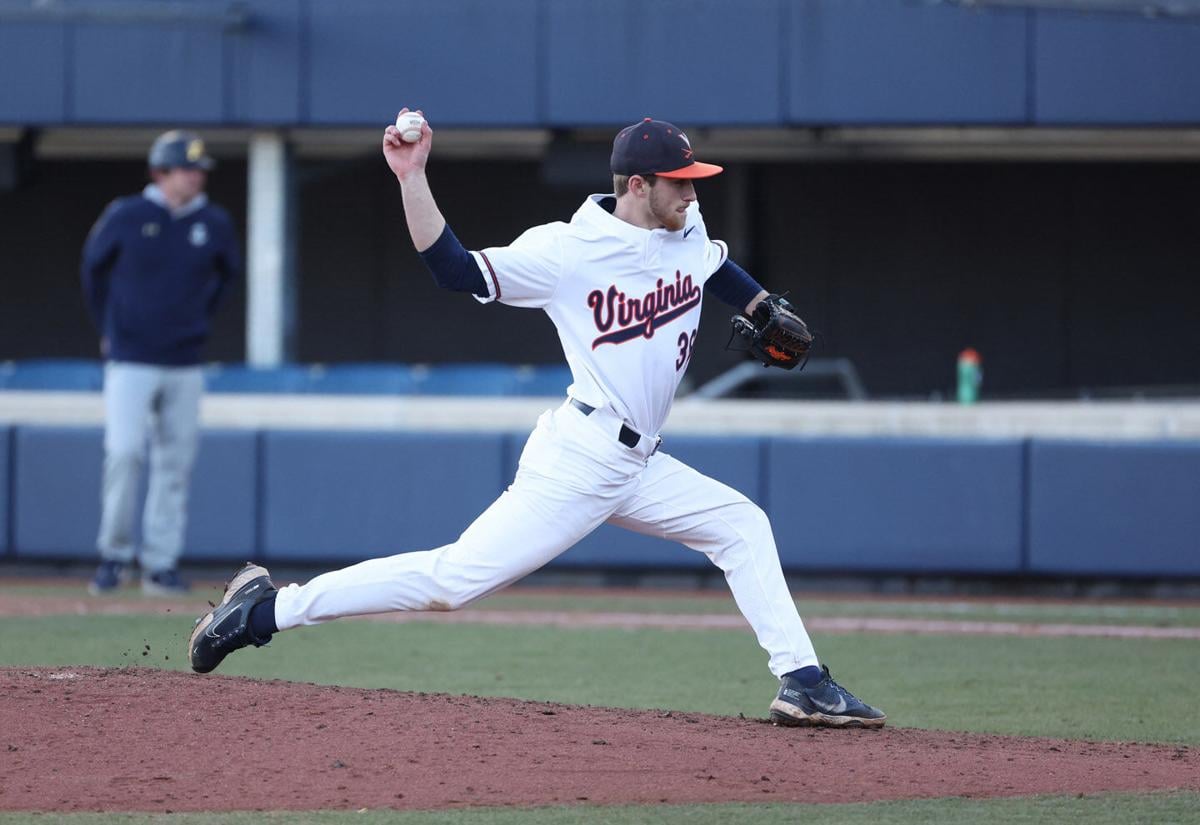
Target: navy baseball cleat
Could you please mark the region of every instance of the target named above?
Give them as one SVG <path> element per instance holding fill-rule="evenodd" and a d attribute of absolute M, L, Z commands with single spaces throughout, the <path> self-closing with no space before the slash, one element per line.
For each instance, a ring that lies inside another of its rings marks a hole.
<path fill-rule="evenodd" d="M 883 712 L 864 703 L 832 679 L 828 667 L 822 666 L 823 677 L 815 686 L 805 687 L 796 679 L 784 676 L 778 695 L 770 706 L 771 719 L 776 725 L 793 726 L 823 726 L 881 728 L 885 724 L 886 716 Z"/>
<path fill-rule="evenodd" d="M 271 637 L 257 638 L 250 629 L 249 616 L 254 606 L 272 596 L 277 592 L 266 568 L 248 562 L 227 585 L 221 603 L 197 621 L 188 643 L 188 653 L 192 669 L 199 673 L 207 673 L 215 669 L 228 654 L 248 645 L 261 646 L 267 643 Z"/>
<path fill-rule="evenodd" d="M 190 590 L 190 584 L 181 577 L 177 569 L 173 568 L 152 573 L 143 574 L 141 585 L 143 594 L 153 596 L 173 596 L 187 594 Z"/>
<path fill-rule="evenodd" d="M 93 595 L 102 595 L 116 591 L 128 577 L 129 573 L 126 565 L 119 561 L 105 560 L 100 563 L 88 586 L 88 592 Z"/>

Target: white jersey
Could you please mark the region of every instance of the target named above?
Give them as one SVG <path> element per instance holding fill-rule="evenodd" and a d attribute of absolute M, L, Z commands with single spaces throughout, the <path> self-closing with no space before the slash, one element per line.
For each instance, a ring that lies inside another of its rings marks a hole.
<path fill-rule="evenodd" d="M 628 425 L 643 435 L 658 435 L 667 417 L 678 385 L 691 358 L 701 312 L 702 290 L 707 279 L 727 260 L 727 245 L 709 238 L 697 203 L 690 204 L 683 230 L 645 229 L 616 218 L 601 202 L 615 203 L 614 195 L 590 195 L 568 223 L 556 222 L 531 228 L 506 247 L 492 247 L 473 253 L 490 293 L 479 301 L 545 309 L 556 327 L 574 380 L 567 393 L 596 408 L 610 406 Z"/>

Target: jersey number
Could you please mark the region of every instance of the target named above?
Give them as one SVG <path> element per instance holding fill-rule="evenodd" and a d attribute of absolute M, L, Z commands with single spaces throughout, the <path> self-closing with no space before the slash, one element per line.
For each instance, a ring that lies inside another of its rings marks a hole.
<path fill-rule="evenodd" d="M 680 334 L 677 341 L 679 348 L 679 355 L 676 361 L 676 369 L 678 371 L 684 368 L 688 362 L 693 352 L 697 333 L 695 329 L 689 334 L 685 332 Z"/>

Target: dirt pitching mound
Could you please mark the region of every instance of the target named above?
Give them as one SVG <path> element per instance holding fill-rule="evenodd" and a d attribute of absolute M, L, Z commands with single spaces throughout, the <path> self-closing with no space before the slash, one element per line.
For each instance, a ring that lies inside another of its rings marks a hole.
<path fill-rule="evenodd" d="M 472 806 L 760 801 L 837 802 L 948 796 L 989 796 L 1200 788 L 1200 752 L 1189 747 L 1034 739 L 888 728 L 877 732 L 777 728 L 762 721 L 688 713 L 585 707 L 513 700 L 342 688 L 132 668 L 0 668 L 0 810 L 77 811 L 182 811 L 393 808 L 435 809 Z"/>

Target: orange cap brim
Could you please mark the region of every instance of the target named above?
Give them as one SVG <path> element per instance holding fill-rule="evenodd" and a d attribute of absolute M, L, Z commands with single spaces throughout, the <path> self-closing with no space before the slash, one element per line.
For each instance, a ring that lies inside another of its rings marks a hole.
<path fill-rule="evenodd" d="M 654 174 L 659 177 L 678 179 L 686 179 L 705 178 L 714 176 L 724 171 L 722 166 L 699 162 L 694 163 L 680 169 L 668 172 L 659 172 Z"/>

